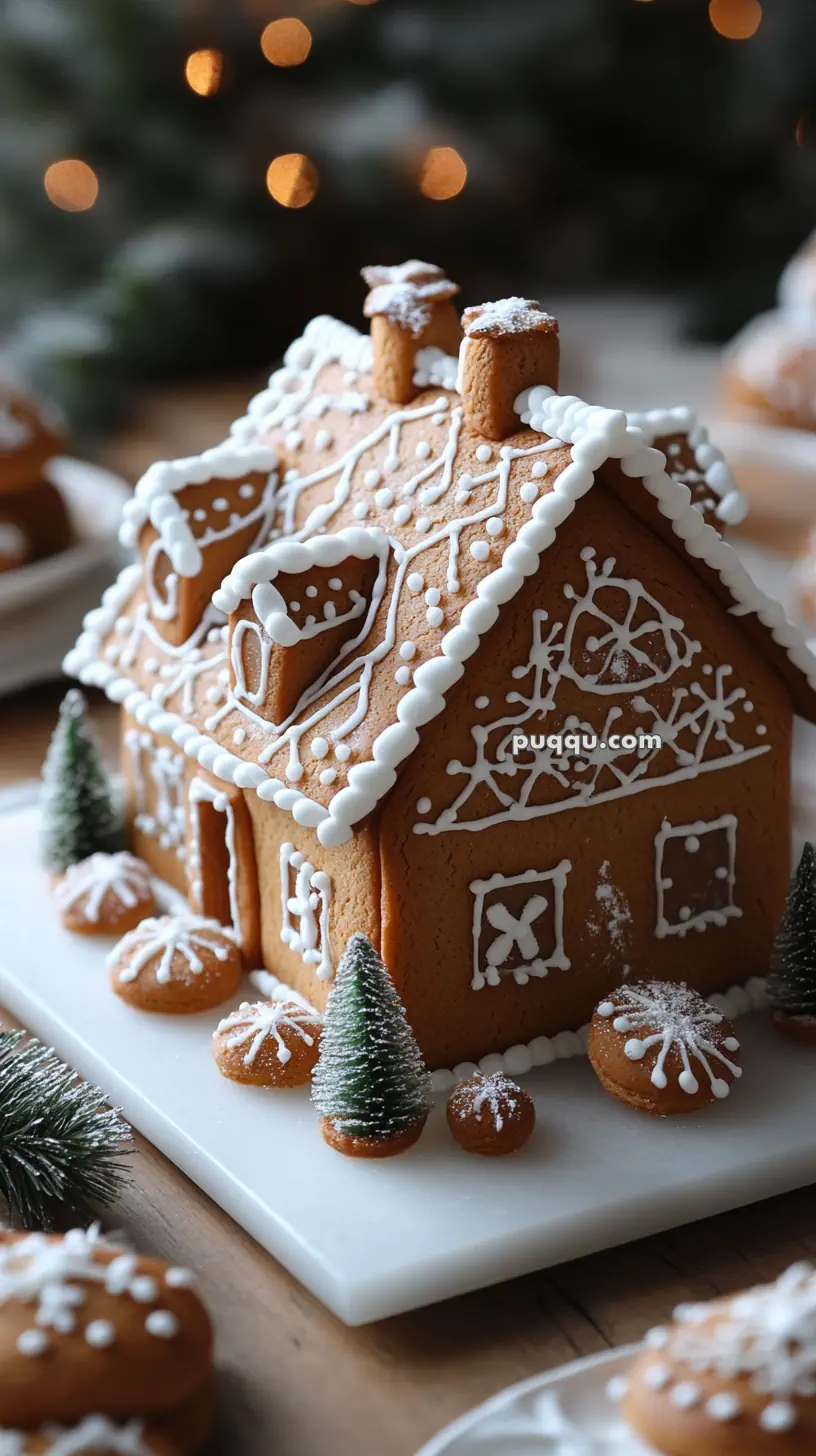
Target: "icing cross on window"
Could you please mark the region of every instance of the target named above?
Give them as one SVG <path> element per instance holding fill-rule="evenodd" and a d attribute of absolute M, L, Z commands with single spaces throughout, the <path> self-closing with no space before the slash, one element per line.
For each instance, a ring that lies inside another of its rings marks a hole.
<path fill-rule="evenodd" d="M 530 870 L 515 876 L 494 875 L 488 880 L 471 882 L 470 888 L 474 897 L 472 986 L 475 990 L 498 985 L 510 976 L 520 985 L 526 985 L 531 978 L 544 978 L 552 967 L 570 969 L 570 962 L 564 951 L 563 924 L 563 899 L 570 862 L 563 859 L 554 869 L 542 871 Z M 499 933 L 490 938 L 484 934 L 486 926 Z"/>
<path fill-rule="evenodd" d="M 496 902 L 488 907 L 485 917 L 490 925 L 501 932 L 488 948 L 486 959 L 489 966 L 499 967 L 507 961 L 515 946 L 523 958 L 532 961 L 539 953 L 539 944 L 533 929 L 534 922 L 545 913 L 549 902 L 544 895 L 534 895 L 529 899 L 518 917 L 513 916 L 504 903 Z"/>
<path fill-rule="evenodd" d="M 318 980 L 330 980 L 334 972 L 329 933 L 329 909 L 331 897 L 331 880 L 327 874 L 317 869 L 289 842 L 280 846 L 281 940 L 307 964 L 313 966 Z M 293 894 L 291 880 L 293 870 L 295 877 Z"/>

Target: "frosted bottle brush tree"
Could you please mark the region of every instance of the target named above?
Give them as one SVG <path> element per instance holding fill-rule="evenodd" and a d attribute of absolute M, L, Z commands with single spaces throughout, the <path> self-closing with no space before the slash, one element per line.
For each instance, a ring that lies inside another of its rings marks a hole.
<path fill-rule="evenodd" d="M 332 1146 L 351 1155 L 386 1156 L 410 1146 L 420 1134 L 429 1110 L 428 1074 L 396 990 L 381 957 L 362 933 L 351 936 L 328 998 L 320 1057 L 313 1079 L 312 1099 L 322 1118 L 323 1135 Z"/>
<path fill-rule="evenodd" d="M 791 882 L 783 915 L 773 948 L 768 983 L 769 997 L 781 1029 L 801 1038 L 816 1040 L 816 853 L 811 843 L 806 843 L 799 863 Z"/>
<path fill-rule="evenodd" d="M 96 852 L 112 853 L 123 847 L 121 819 L 112 786 L 104 768 L 97 743 L 88 721 L 85 699 L 79 690 L 71 689 L 64 698 L 44 766 L 41 804 L 43 820 L 42 855 L 45 867 L 57 875 Z"/>

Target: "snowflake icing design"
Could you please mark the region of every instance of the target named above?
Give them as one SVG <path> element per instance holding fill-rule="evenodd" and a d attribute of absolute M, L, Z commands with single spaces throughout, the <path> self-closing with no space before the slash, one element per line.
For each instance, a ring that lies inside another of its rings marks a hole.
<path fill-rule="evenodd" d="M 154 958 L 160 957 L 155 980 L 165 985 L 180 974 L 175 968 L 176 956 L 181 960 L 181 973 L 200 974 L 205 967 L 199 951 L 209 951 L 220 963 L 228 960 L 232 950 L 223 943 L 228 933 L 217 921 L 193 916 L 148 918 L 121 939 L 108 958 L 108 966 L 114 966 L 123 958 L 128 962 L 119 972 L 119 981 L 125 983 L 132 982 Z"/>
<path fill-rule="evenodd" d="M 669 1085 L 665 1065 L 670 1053 L 676 1051 L 683 1065 L 677 1082 L 683 1091 L 691 1095 L 699 1091 L 699 1083 L 691 1064 L 692 1059 L 698 1063 L 708 1077 L 713 1095 L 721 1099 L 729 1095 L 729 1083 L 717 1074 L 711 1062 L 718 1062 L 729 1070 L 734 1078 L 741 1077 L 741 1068 L 724 1053 L 739 1051 L 739 1040 L 722 1032 L 724 1017 L 684 984 L 651 982 L 623 988 L 597 1007 L 598 1016 L 611 1020 L 612 1028 L 619 1033 L 639 1033 L 626 1041 L 624 1053 L 632 1061 L 642 1060 L 653 1048 L 660 1047 L 650 1080 L 661 1091 Z"/>
<path fill-rule="evenodd" d="M 465 786 L 435 822 L 417 823 L 415 833 L 438 833 L 454 829 L 471 830 L 600 801 L 694 774 L 700 764 L 723 766 L 769 751 L 767 742 L 748 748 L 733 733 L 737 705 L 750 709 L 744 688 L 731 686 L 732 668 L 703 663 L 696 681 L 672 687 L 675 675 L 693 666 L 703 647 L 687 633 L 683 621 L 669 612 L 636 580 L 617 575 L 614 557 L 599 563 L 591 546 L 580 552 L 587 583 L 583 593 L 567 582 L 562 591 L 572 606 L 566 621 L 550 621 L 546 610 L 533 613 L 533 638 L 527 661 L 512 670 L 521 687 L 506 694 L 510 712 L 491 723 L 477 723 L 470 729 L 475 749 L 472 763 L 451 760 L 446 769 L 452 777 L 465 776 Z M 600 707 L 595 724 L 558 709 L 563 683 L 577 687 Z M 546 740 L 568 733 L 584 735 L 595 744 L 576 756 L 566 755 Z M 650 734 L 658 741 L 638 748 L 608 746 L 610 735 Z M 523 760 L 514 756 L 512 739 L 521 733 L 533 738 Z M 468 804 L 474 798 L 480 806 L 477 817 L 467 818 Z M 655 689 L 663 695 L 659 706 L 645 695 Z M 548 786 L 541 803 L 533 800 L 544 784 Z M 481 804 L 486 792 L 496 801 L 493 806 Z"/>
<path fill-rule="evenodd" d="M 314 1040 L 321 1023 L 319 1016 L 292 1002 L 272 1002 L 268 1003 L 242 1003 L 239 1008 L 221 1021 L 217 1029 L 219 1033 L 231 1033 L 224 1036 L 224 1047 L 231 1049 L 249 1045 L 243 1060 L 245 1066 L 252 1066 L 266 1040 L 275 1040 L 277 1060 L 284 1066 L 290 1059 L 292 1054 L 283 1037 L 283 1032 L 287 1031 L 310 1047 L 314 1045 Z"/>
<path fill-rule="evenodd" d="M 87 920 L 93 922 L 98 920 L 104 899 L 109 892 L 123 908 L 130 909 L 149 894 L 150 884 L 149 872 L 142 861 L 124 851 L 112 854 L 96 853 L 80 863 L 70 866 L 54 891 L 55 901 L 59 909 L 66 910 L 85 899 L 84 909 Z"/>
<path fill-rule="evenodd" d="M 757 1416 L 760 1427 L 769 1432 L 785 1432 L 798 1423 L 793 1397 L 813 1398 L 816 1394 L 816 1269 L 804 1261 L 791 1267 L 775 1283 L 754 1288 L 726 1302 L 684 1306 L 675 1312 L 676 1327 L 652 1331 L 646 1343 L 695 1372 L 716 1374 L 727 1382 L 747 1376 L 752 1392 L 770 1399 Z M 740 1413 L 741 1403 L 737 1395 L 728 1390 L 713 1396 L 708 1405 L 727 1399 L 732 1416 Z"/>

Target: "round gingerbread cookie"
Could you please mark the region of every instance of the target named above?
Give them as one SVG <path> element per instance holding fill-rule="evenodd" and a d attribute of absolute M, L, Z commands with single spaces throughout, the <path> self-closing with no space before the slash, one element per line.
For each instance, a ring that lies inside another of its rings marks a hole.
<path fill-rule="evenodd" d="M 455 1141 L 467 1152 L 484 1156 L 501 1156 L 516 1152 L 524 1146 L 533 1133 L 536 1117 L 533 1099 L 501 1071 L 490 1075 L 476 1074 L 455 1089 L 447 1103 L 447 1121 Z"/>
<path fill-rule="evenodd" d="M 74 1230 L 63 1236 L 4 1234 L 0 1237 L 0 1427 L 32 1432 L 51 1425 L 73 1426 L 92 1412 L 122 1423 L 137 1415 L 151 1428 L 154 1424 L 180 1452 L 185 1449 L 170 1430 L 170 1423 L 182 1413 L 187 1421 L 190 1402 L 207 1388 L 212 1374 L 212 1339 L 209 1318 L 194 1290 L 191 1272 L 106 1244 L 94 1230 Z"/>
<path fill-rule="evenodd" d="M 166 916 L 145 920 L 121 939 L 108 958 L 112 989 L 128 1004 L 142 1010 L 170 1014 L 191 1014 L 216 1007 L 235 994 L 241 979 L 242 965 L 240 948 L 216 921 L 190 915 Z"/>
<path fill-rule="evenodd" d="M 49 1426 L 47 1430 L 29 1432 L 0 1430 L 0 1456 L 182 1456 L 181 1451 L 162 1434 L 146 1428 L 142 1421 L 115 1422 L 103 1416 L 89 1415 L 72 1427 Z"/>
<path fill-rule="evenodd" d="M 308 1083 L 319 1056 L 322 1020 L 318 1013 L 293 1001 L 244 1003 L 220 1022 L 213 1037 L 213 1054 L 220 1072 L 229 1079 L 243 1083 L 273 1087 L 294 1087 Z"/>
<path fill-rule="evenodd" d="M 91 935 L 121 935 L 137 926 L 154 912 L 155 904 L 150 873 L 146 864 L 129 853 L 123 851 L 111 854 L 96 853 L 72 866 L 54 884 L 54 897 L 64 927 L 73 932 Z"/>
<path fill-rule="evenodd" d="M 816 1450 L 816 1272 L 808 1263 L 794 1266 L 773 1284 L 757 1287 L 734 1297 L 678 1309 L 672 1326 L 651 1331 L 627 1381 L 615 1390 L 623 1414 L 636 1433 L 657 1450 L 681 1456 L 809 1456 Z"/>
<path fill-rule="evenodd" d="M 39 480 L 46 462 L 63 449 L 65 442 L 65 433 L 61 422 L 51 408 L 39 404 L 6 381 L 0 379 L 0 495 L 32 486 Z"/>
<path fill-rule="evenodd" d="M 609 1094 L 630 1107 L 659 1116 L 675 1115 L 697 1111 L 709 1103 L 726 1098 L 734 1081 L 741 1076 L 738 1041 L 729 1020 L 684 983 L 646 982 L 622 986 L 598 1005 L 589 1027 L 588 1056 L 600 1083 Z"/>
<path fill-rule="evenodd" d="M 756 317 L 733 341 L 725 355 L 722 382 L 722 391 L 727 410 L 732 416 L 781 427 L 811 430 L 816 429 L 816 317 L 776 311 Z"/>

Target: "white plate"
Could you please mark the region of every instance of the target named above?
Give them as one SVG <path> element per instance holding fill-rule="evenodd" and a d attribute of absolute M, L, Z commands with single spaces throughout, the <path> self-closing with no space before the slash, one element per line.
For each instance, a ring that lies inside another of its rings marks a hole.
<path fill-rule="evenodd" d="M 624 1373 L 639 1348 L 635 1346 L 590 1357 L 535 1377 L 507 1389 L 448 1427 L 420 1451 L 417 1456 L 656 1456 L 652 1448 L 641 1443 L 622 1422 L 605 1391 L 610 1378 Z"/>
<path fill-rule="evenodd" d="M 584 1057 L 542 1068 L 523 1079 L 538 1111 L 538 1128 L 527 1148 L 513 1159 L 479 1159 L 460 1152 L 449 1136 L 442 1102 L 434 1110 L 420 1142 L 410 1153 L 384 1162 L 346 1159 L 325 1146 L 305 1089 L 276 1093 L 229 1083 L 217 1074 L 209 1044 L 218 1013 L 179 1017 L 149 1016 L 131 1009 L 109 991 L 105 966 L 107 943 L 61 931 L 37 857 L 38 812 L 19 803 L 0 818 L 0 1003 L 112 1096 L 138 1128 L 342 1319 L 353 1325 L 375 1320 L 802 1186 L 816 1180 L 816 1126 L 812 1117 L 813 1050 L 782 1041 L 764 1015 L 747 1015 L 738 1023 L 746 1075 L 728 1101 L 699 1116 L 665 1120 L 639 1116 L 604 1096 Z"/>
<path fill-rule="evenodd" d="M 123 504 L 132 492 L 120 477 L 95 465 L 61 455 L 49 462 L 45 473 L 61 490 L 67 502 L 77 537 L 75 544 L 51 557 L 0 574 L 0 613 L 9 613 L 62 590 L 104 561 L 117 537 Z"/>

